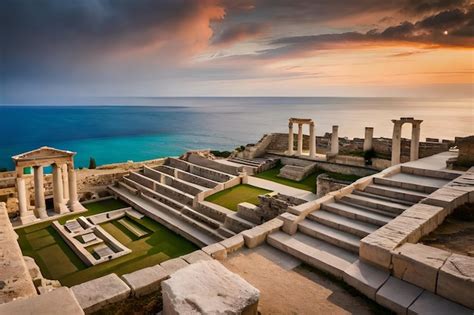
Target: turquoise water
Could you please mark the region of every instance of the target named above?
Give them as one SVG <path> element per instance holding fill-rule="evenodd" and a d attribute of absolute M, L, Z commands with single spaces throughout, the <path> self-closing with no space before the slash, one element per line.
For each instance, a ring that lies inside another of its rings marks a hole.
<path fill-rule="evenodd" d="M 363 137 L 365 125 L 375 127 L 375 136 L 391 137 L 392 127 L 391 119 L 403 116 L 413 116 L 424 120 L 421 130 L 423 136 L 452 139 L 456 136 L 474 135 L 474 108 L 469 100 L 450 100 L 379 98 L 135 98 L 120 99 L 106 99 L 95 101 L 93 106 L 0 106 L 0 167 L 12 168 L 11 156 L 45 145 L 77 152 L 76 166 L 87 166 L 90 157 L 94 157 L 99 165 L 130 160 L 137 161 L 162 157 L 179 155 L 187 150 L 207 148 L 226 150 L 257 141 L 266 132 L 287 132 L 287 118 L 292 117 L 310 117 L 316 122 L 316 134 L 321 135 L 330 131 L 333 124 L 339 125 L 339 136 Z M 409 136 L 410 126 L 404 129 L 404 135 Z"/>

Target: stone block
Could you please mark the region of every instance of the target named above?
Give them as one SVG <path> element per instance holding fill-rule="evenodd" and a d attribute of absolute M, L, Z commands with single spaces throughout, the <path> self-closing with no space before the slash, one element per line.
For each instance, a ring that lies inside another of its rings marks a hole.
<path fill-rule="evenodd" d="M 407 243 L 393 251 L 393 255 L 392 259 L 393 265 L 393 275 L 398 278 L 409 282 L 420 287 L 435 293 L 438 273 L 439 270 L 451 254 L 449 252 L 421 244 L 415 244 Z"/>
<path fill-rule="evenodd" d="M 174 273 L 184 267 L 188 266 L 188 262 L 187 262 L 180 257 L 172 259 L 163 262 L 159 265 L 164 268 L 169 275 L 173 274 Z"/>
<path fill-rule="evenodd" d="M 149 294 L 149 293 L 156 292 L 160 290 L 160 285 L 162 281 L 168 278 L 168 272 L 162 267 L 158 265 L 152 267 L 144 268 L 128 274 L 123 275 L 122 278 L 132 290 L 132 294 L 137 297 Z"/>
<path fill-rule="evenodd" d="M 163 309 L 163 313 L 171 315 L 180 314 L 257 314 L 257 308 L 260 292 L 239 276 L 231 272 L 218 262 L 214 261 L 202 261 L 188 266 L 178 271 L 162 283 Z"/>
<path fill-rule="evenodd" d="M 212 257 L 205 253 L 205 252 L 201 250 L 197 250 L 189 254 L 181 256 L 188 264 L 192 264 L 203 260 L 212 260 Z"/>
<path fill-rule="evenodd" d="M 11 302 L 3 304 L 0 304 L 0 314 L 5 315 L 34 314 L 63 315 L 61 314 L 74 315 L 83 315 L 84 312 L 71 290 L 66 287 L 62 287 L 44 294 L 27 298 L 15 300 Z"/>
<path fill-rule="evenodd" d="M 408 314 L 411 315 L 421 314 L 434 315 L 444 315 L 448 314 L 453 315 L 472 315 L 473 311 L 463 306 L 448 300 L 444 298 L 427 291 L 423 291 L 423 292 L 408 309 Z"/>
<path fill-rule="evenodd" d="M 248 248 L 253 248 L 260 245 L 266 241 L 267 235 L 271 233 L 280 229 L 283 225 L 283 221 L 277 218 L 275 218 L 251 229 L 245 231 L 241 233 L 243 236 L 245 244 Z"/>
<path fill-rule="evenodd" d="M 472 257 L 456 254 L 452 254 L 446 261 L 439 271 L 436 293 L 451 300 L 455 301 L 468 307 L 474 309 L 474 257 Z"/>
<path fill-rule="evenodd" d="M 73 286 L 71 289 L 83 310 L 87 314 L 95 312 L 103 308 L 108 305 L 121 301 L 129 297 L 131 290 L 124 281 L 123 281 L 115 274 L 113 273 L 106 276 L 91 280 L 78 285 Z"/>
<path fill-rule="evenodd" d="M 406 235 L 401 233 L 397 233 L 392 229 L 383 226 L 383 227 L 365 237 L 366 238 L 361 239 L 359 253 L 360 257 L 364 260 L 383 268 L 387 270 L 391 268 L 392 255 L 391 251 L 394 249 L 406 240 Z"/>
<path fill-rule="evenodd" d="M 288 212 L 285 212 L 278 217 L 278 219 L 282 220 L 283 222 L 282 230 L 286 233 L 290 235 L 294 235 L 297 232 L 298 226 L 299 221 L 297 216 Z"/>
<path fill-rule="evenodd" d="M 221 244 L 219 243 L 215 243 L 202 248 L 202 251 L 209 255 L 210 256 L 215 259 L 222 260 L 224 260 L 227 256 L 227 251 L 225 247 Z"/>
<path fill-rule="evenodd" d="M 447 211 L 445 208 L 419 203 L 409 208 L 402 213 L 399 217 L 406 218 L 417 221 L 421 224 L 421 236 L 427 235 L 437 228 L 444 220 L 447 215 Z"/>
<path fill-rule="evenodd" d="M 390 277 L 382 286 L 377 292 L 375 299 L 377 303 L 393 311 L 398 314 L 406 314 L 409 306 L 418 298 L 423 291 L 423 289 L 404 281 L 394 277 Z"/>
<path fill-rule="evenodd" d="M 387 280 L 390 276 L 389 272 L 377 268 L 373 266 L 358 260 L 348 268 L 344 271 L 343 278 L 344 281 L 365 295 L 375 301 L 375 295 L 378 290 Z"/>
<path fill-rule="evenodd" d="M 243 234 L 238 234 L 234 236 L 233 236 L 222 241 L 219 243 L 222 245 L 226 248 L 227 252 L 227 254 L 229 254 L 238 250 L 244 246 L 244 239 L 242 235 Z"/>
<path fill-rule="evenodd" d="M 449 213 L 454 209 L 463 204 L 469 201 L 469 195 L 467 192 L 460 190 L 447 187 L 442 187 L 429 195 L 427 198 L 422 201 L 422 203 L 438 206 L 442 207 L 447 209 L 448 213 Z"/>

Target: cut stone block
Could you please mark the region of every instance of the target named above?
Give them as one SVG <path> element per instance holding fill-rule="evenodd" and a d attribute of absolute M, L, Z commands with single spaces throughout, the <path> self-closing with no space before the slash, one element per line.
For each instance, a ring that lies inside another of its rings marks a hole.
<path fill-rule="evenodd" d="M 295 215 L 288 212 L 284 212 L 286 213 L 281 214 L 278 218 L 283 221 L 283 223 L 282 230 L 286 233 L 290 235 L 294 235 L 297 231 L 298 227 L 298 217 Z"/>
<path fill-rule="evenodd" d="M 449 212 L 461 205 L 469 201 L 469 193 L 465 191 L 451 188 L 447 187 L 443 187 L 430 194 L 426 199 L 421 202 L 423 203 L 438 206 L 446 208 Z"/>
<path fill-rule="evenodd" d="M 212 260 L 212 257 L 207 254 L 201 250 L 197 250 L 189 254 L 181 256 L 188 264 L 192 264 L 203 260 Z"/>
<path fill-rule="evenodd" d="M 346 269 L 343 275 L 344 281 L 365 295 L 375 301 L 375 296 L 377 291 L 387 280 L 391 276 L 388 272 L 377 268 L 361 261 L 357 259 L 350 267 Z"/>
<path fill-rule="evenodd" d="M 231 237 L 220 242 L 220 244 L 224 246 L 226 248 L 227 252 L 227 254 L 229 254 L 238 250 L 244 246 L 244 239 L 241 233 Z"/>
<path fill-rule="evenodd" d="M 423 292 L 408 309 L 408 314 L 411 315 L 421 314 L 438 315 L 444 315 L 448 314 L 453 315 L 472 315 L 473 311 L 456 303 L 450 301 L 444 298 L 427 291 L 423 291 Z"/>
<path fill-rule="evenodd" d="M 436 293 L 449 299 L 462 304 L 470 308 L 474 309 L 474 257 L 465 256 L 457 254 L 452 254 L 441 268 L 438 275 L 438 280 Z"/>
<path fill-rule="evenodd" d="M 215 243 L 202 248 L 202 252 L 203 251 L 214 259 L 223 260 L 227 257 L 227 251 L 225 247 L 219 243 Z"/>
<path fill-rule="evenodd" d="M 123 281 L 115 274 L 113 273 L 106 276 L 89 281 L 72 287 L 71 289 L 83 310 L 86 314 L 92 313 L 101 309 L 107 305 L 121 301 L 129 297 L 131 290 L 124 281 Z"/>
<path fill-rule="evenodd" d="M 390 277 L 382 286 L 377 292 L 375 299 L 377 303 L 399 314 L 406 314 L 408 308 L 420 295 L 423 291 L 423 289 L 404 281 L 394 277 Z"/>
<path fill-rule="evenodd" d="M 239 276 L 231 272 L 218 262 L 214 260 L 212 261 L 202 261 L 188 266 L 178 271 L 162 283 L 163 309 L 163 313 L 172 315 L 181 314 L 257 314 L 257 308 L 260 292 Z"/>
<path fill-rule="evenodd" d="M 162 281 L 168 278 L 168 273 L 162 266 L 156 265 L 157 266 L 141 269 L 136 271 L 128 274 L 123 275 L 122 278 L 128 285 L 132 290 L 132 294 L 137 297 L 149 294 L 149 293 L 156 292 L 160 290 L 160 285 Z"/>
<path fill-rule="evenodd" d="M 447 258 L 452 254 L 449 252 L 421 244 L 415 244 L 407 243 L 393 251 L 393 275 L 398 278 L 409 282 L 432 292 L 436 292 L 436 284 L 438 272 L 441 267 L 445 262 Z"/>
<path fill-rule="evenodd" d="M 411 219 L 413 220 L 420 221 L 421 225 L 421 236 L 427 235 L 437 228 L 444 220 L 447 215 L 447 210 L 441 207 L 433 206 L 425 204 L 418 203 L 409 208 L 402 213 L 400 217 Z"/>
<path fill-rule="evenodd" d="M 277 218 L 275 218 L 251 229 L 246 231 L 242 232 L 244 238 L 245 244 L 248 248 L 253 248 L 258 246 L 265 242 L 267 235 L 271 233 L 280 229 L 283 225 L 283 221 Z"/>
<path fill-rule="evenodd" d="M 373 233 L 360 240 L 359 256 L 364 260 L 388 270 L 391 267 L 392 255 L 391 251 L 405 241 L 406 236 L 401 233 L 397 233 L 390 229 L 384 226 Z"/>
<path fill-rule="evenodd" d="M 3 304 L 0 304 L 0 314 L 5 315 L 34 314 L 63 315 L 61 314 L 74 315 L 83 315 L 84 313 L 76 298 L 69 288 L 65 287 L 59 288 L 44 294 L 28 298 L 20 299 Z"/>
<path fill-rule="evenodd" d="M 173 274 L 174 273 L 184 267 L 188 266 L 188 263 L 180 257 L 172 259 L 163 262 L 159 265 L 164 268 L 169 275 Z"/>

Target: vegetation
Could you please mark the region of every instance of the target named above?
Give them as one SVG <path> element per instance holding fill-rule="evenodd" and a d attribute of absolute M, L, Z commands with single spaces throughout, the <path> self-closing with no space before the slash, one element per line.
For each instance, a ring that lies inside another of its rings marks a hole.
<path fill-rule="evenodd" d="M 8 169 L 4 167 L 0 167 L 0 172 L 6 172 L 7 170 Z"/>
<path fill-rule="evenodd" d="M 355 175 L 349 175 L 324 171 L 324 170 L 317 168 L 313 173 L 309 175 L 301 181 L 296 181 L 284 178 L 278 177 L 280 170 L 284 165 L 280 164 L 275 167 L 271 169 L 255 175 L 253 176 L 257 177 L 275 182 L 292 187 L 316 193 L 316 178 L 321 174 L 325 173 L 331 178 L 344 181 L 352 182 L 360 178 L 359 176 Z"/>
<path fill-rule="evenodd" d="M 114 272 L 120 275 L 159 263 L 165 260 L 185 254 L 198 249 L 195 245 L 151 219 L 145 217 L 139 220 L 130 218 L 130 223 L 149 233 L 145 236 L 139 238 L 129 231 L 122 225 L 114 221 L 105 223 L 102 227 L 133 252 L 105 263 L 90 267 L 86 266 L 67 245 L 53 228 L 51 222 L 44 222 L 24 228 L 16 230 L 19 236 L 18 240 L 23 254 L 34 258 L 46 278 L 59 280 L 62 285 L 70 286 Z M 66 221 L 81 216 L 88 216 L 124 207 L 128 205 L 114 199 L 110 199 L 86 205 L 89 211 L 85 213 L 70 215 L 59 220 L 62 225 Z"/>
<path fill-rule="evenodd" d="M 225 190 L 216 193 L 206 198 L 205 200 L 219 205 L 229 209 L 233 211 L 237 211 L 237 205 L 242 202 L 248 202 L 257 205 L 259 204 L 258 196 L 264 194 L 269 193 L 270 191 L 249 185 L 245 184 L 241 184 Z"/>
<path fill-rule="evenodd" d="M 368 165 L 372 165 L 372 159 L 377 157 L 377 154 L 375 150 L 373 149 L 368 150 L 364 151 L 364 156 L 365 164 Z"/>
<path fill-rule="evenodd" d="M 228 158 L 230 156 L 232 152 L 228 151 L 221 151 L 213 150 L 211 151 L 210 152 L 210 153 L 217 157 Z"/>
<path fill-rule="evenodd" d="M 89 163 L 89 167 L 87 168 L 92 169 L 96 169 L 96 163 L 95 158 L 91 157 L 90 158 Z"/>

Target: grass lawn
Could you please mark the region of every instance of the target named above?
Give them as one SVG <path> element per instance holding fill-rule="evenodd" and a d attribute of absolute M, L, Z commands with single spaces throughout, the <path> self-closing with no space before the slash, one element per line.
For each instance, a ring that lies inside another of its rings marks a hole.
<path fill-rule="evenodd" d="M 337 173 L 327 172 L 320 169 L 316 169 L 316 171 L 305 178 L 301 181 L 294 181 L 289 179 L 278 177 L 280 170 L 284 165 L 279 165 L 271 169 L 255 175 L 253 176 L 260 178 L 276 182 L 281 184 L 300 189 L 316 193 L 316 180 L 317 176 L 323 173 L 328 174 L 331 178 L 353 182 L 361 177 L 354 175 L 346 175 Z"/>
<path fill-rule="evenodd" d="M 145 217 L 140 219 L 127 218 L 128 222 L 148 234 L 139 238 L 119 223 L 114 221 L 103 224 L 102 227 L 124 245 L 132 250 L 132 253 L 125 255 L 114 260 L 90 267 L 86 266 L 67 245 L 52 227 L 49 222 L 44 222 L 21 229 L 16 230 L 19 236 L 19 243 L 24 255 L 33 257 L 46 278 L 59 280 L 62 285 L 70 286 L 103 276 L 113 272 L 120 275 L 159 263 L 165 260 L 185 254 L 198 249 L 195 245 L 151 219 Z M 113 199 L 87 204 L 89 211 L 78 215 L 73 214 L 59 220 L 62 224 L 67 220 L 80 216 L 88 216 L 125 207 L 128 205 Z"/>
<path fill-rule="evenodd" d="M 259 204 L 258 196 L 264 194 L 271 192 L 271 191 L 245 184 L 241 184 L 225 190 L 216 193 L 206 198 L 205 200 L 219 205 L 234 211 L 237 211 L 237 205 L 242 202 L 248 202 L 257 205 Z"/>

